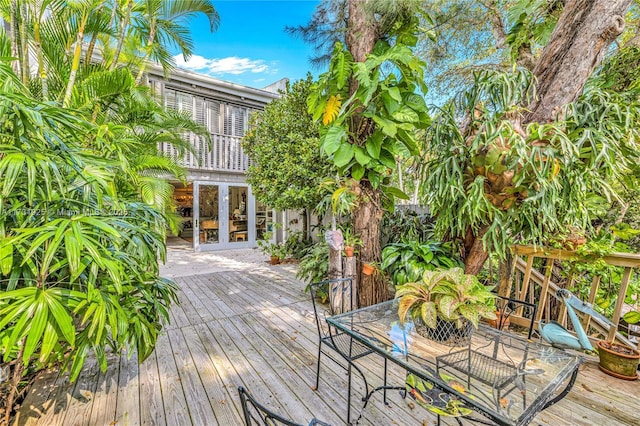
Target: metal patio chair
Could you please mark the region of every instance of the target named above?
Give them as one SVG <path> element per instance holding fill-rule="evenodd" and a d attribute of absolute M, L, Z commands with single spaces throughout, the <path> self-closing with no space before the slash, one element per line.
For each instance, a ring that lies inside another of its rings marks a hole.
<path fill-rule="evenodd" d="M 319 339 L 315 391 L 319 386 L 321 357 L 322 353 L 348 372 L 347 423 L 350 423 L 351 405 L 351 368 L 355 369 L 363 379 L 365 386 L 365 395 L 369 395 L 369 385 L 363 372 L 354 362 L 359 359 L 375 352 L 374 351 L 331 326 L 326 322 L 326 317 L 349 311 L 355 309 L 357 304 L 352 291 L 352 278 L 342 278 L 338 279 L 321 281 L 310 285 L 310 290 Z M 329 301 L 329 308 L 320 310 L 316 298 L 323 292 L 327 293 Z M 384 387 L 387 383 L 387 361 L 384 357 Z M 386 404 L 386 389 L 383 397 Z M 339 358 L 333 355 L 338 354 Z M 347 363 L 346 367 L 343 362 Z"/>
<path fill-rule="evenodd" d="M 250 393 L 246 391 L 244 387 L 240 386 L 238 390 L 240 398 L 246 426 L 251 426 L 255 425 L 264 426 L 273 426 L 277 425 L 292 426 L 307 426 L 302 424 L 294 422 L 272 411 L 257 401 Z M 318 420 L 314 418 L 307 424 L 310 426 L 332 426 L 327 423 Z"/>

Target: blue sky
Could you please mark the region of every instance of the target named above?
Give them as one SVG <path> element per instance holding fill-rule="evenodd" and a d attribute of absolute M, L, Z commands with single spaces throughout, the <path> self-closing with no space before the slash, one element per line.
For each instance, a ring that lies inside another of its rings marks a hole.
<path fill-rule="evenodd" d="M 302 78 L 310 71 L 317 76 L 318 70 L 312 69 L 309 59 L 313 52 L 311 48 L 301 40 L 284 33 L 285 26 L 295 26 L 308 23 L 318 2 L 303 0 L 275 1 L 265 0 L 249 1 L 239 0 L 213 1 L 220 16 L 220 27 L 214 34 L 209 31 L 208 22 L 205 18 L 200 17 L 191 21 L 191 30 L 195 45 L 195 54 L 185 63 L 180 55 L 175 57 L 178 67 L 210 75 L 217 78 L 252 87 L 261 88 L 287 76 L 292 81 Z"/>

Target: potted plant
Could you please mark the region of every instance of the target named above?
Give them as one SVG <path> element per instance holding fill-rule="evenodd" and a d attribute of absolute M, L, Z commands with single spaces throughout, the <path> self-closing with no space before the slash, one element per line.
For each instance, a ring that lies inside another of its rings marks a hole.
<path fill-rule="evenodd" d="M 472 333 L 476 329 L 481 318 L 496 319 L 495 310 L 495 300 L 497 295 L 491 291 L 493 287 L 488 287 L 480 283 L 476 276 L 465 274 L 462 269 L 458 267 L 446 270 L 425 271 L 420 281 L 407 283 L 396 288 L 396 297 L 399 301 L 398 310 L 400 321 L 404 322 L 409 314 L 413 318 L 417 332 L 425 337 L 445 343 L 455 345 L 463 344 L 469 341 Z"/>
<path fill-rule="evenodd" d="M 343 227 L 342 231 L 344 242 L 344 252 L 347 257 L 353 257 L 354 253 L 356 252 L 356 248 L 362 245 L 362 241 L 357 234 L 356 235 L 350 227 Z"/>
<path fill-rule="evenodd" d="M 368 262 L 364 262 L 362 266 L 362 273 L 366 275 L 370 275 L 379 274 L 381 270 L 379 262 L 375 262 L 372 261 Z"/>
<path fill-rule="evenodd" d="M 638 368 L 640 360 L 640 351 L 621 344 L 616 343 L 612 340 L 601 340 L 596 342 L 599 359 L 599 368 L 604 372 L 614 377 L 629 380 L 638 380 Z M 632 325 L 640 322 L 640 312 L 636 311 L 630 311 L 622 317 L 626 323 Z"/>
<path fill-rule="evenodd" d="M 257 241 L 258 246 L 262 252 L 270 257 L 270 263 L 273 265 L 279 264 L 282 257 L 286 256 L 286 252 L 283 254 L 284 245 L 277 243 L 271 241 L 272 232 L 264 232 L 264 238 Z"/>

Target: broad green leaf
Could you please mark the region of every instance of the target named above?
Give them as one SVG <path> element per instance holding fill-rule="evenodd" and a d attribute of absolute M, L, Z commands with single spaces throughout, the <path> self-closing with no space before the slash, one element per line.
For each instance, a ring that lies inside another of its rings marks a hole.
<path fill-rule="evenodd" d="M 366 150 L 371 157 L 375 159 L 379 159 L 381 147 L 383 142 L 383 138 L 382 134 L 378 132 L 374 132 L 367 140 L 365 146 Z"/>
<path fill-rule="evenodd" d="M 333 155 L 340 147 L 342 143 L 346 138 L 346 133 L 344 129 L 340 126 L 334 126 L 336 125 L 330 127 L 326 133 L 323 138 L 323 148 L 327 155 Z"/>
<path fill-rule="evenodd" d="M 365 168 L 359 164 L 354 164 L 354 165 L 351 169 L 351 177 L 357 181 L 361 180 L 364 176 L 365 172 Z"/>
<path fill-rule="evenodd" d="M 341 144 L 337 151 L 335 153 L 333 159 L 334 164 L 338 167 L 343 167 L 347 165 L 354 157 L 354 151 L 355 153 L 354 145 L 345 142 Z"/>
<path fill-rule="evenodd" d="M 355 148 L 355 158 L 358 163 L 363 166 L 365 166 L 371 161 L 371 157 L 367 154 L 366 150 L 359 146 L 358 146 L 356 147 Z"/>

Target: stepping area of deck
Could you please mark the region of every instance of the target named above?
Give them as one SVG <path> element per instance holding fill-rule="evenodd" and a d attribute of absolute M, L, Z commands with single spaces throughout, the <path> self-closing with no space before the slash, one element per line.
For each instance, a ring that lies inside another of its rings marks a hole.
<path fill-rule="evenodd" d="M 171 249 L 165 275 L 174 277 L 180 288 L 180 304 L 171 309 L 171 324 L 164 329 L 153 354 L 140 365 L 135 354 L 111 355 L 107 372 L 102 373 L 95 361 L 90 360 L 76 383 L 70 384 L 67 375 L 59 375 L 54 370 L 43 374 L 33 386 L 14 423 L 23 425 L 243 425 L 237 389 L 241 384 L 264 404 L 302 424 L 315 417 L 333 425 L 345 425 L 347 374 L 324 356 L 319 389 L 314 391 L 317 348 L 317 334 L 311 302 L 304 283 L 296 279 L 293 265 L 269 266 L 255 250 L 236 250 L 223 254 L 193 253 L 183 249 Z M 640 384 L 611 378 L 600 372 L 592 359 L 582 366 L 576 383 L 570 394 L 556 405 L 538 415 L 532 425 L 639 425 Z M 374 397 L 364 412 L 360 425 L 436 425 L 436 417 L 402 399 L 398 392 L 389 392 L 390 406 L 384 406 L 381 394 Z M 381 384 L 383 366 L 380 357 L 370 356 L 359 361 L 374 387 Z M 353 413 L 359 414 L 364 387 L 358 376 L 354 375 Z M 403 384 L 405 374 L 393 366 L 390 371 L 390 384 Z"/>

